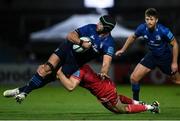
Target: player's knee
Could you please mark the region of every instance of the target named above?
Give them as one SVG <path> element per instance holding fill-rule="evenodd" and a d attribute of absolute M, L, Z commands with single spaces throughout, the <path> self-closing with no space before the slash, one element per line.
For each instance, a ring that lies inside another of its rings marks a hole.
<path fill-rule="evenodd" d="M 49 65 L 45 63 L 45 64 L 39 66 L 37 70 L 37 72 L 40 76 L 44 77 L 48 75 L 49 73 L 50 75 L 53 70 L 52 69 Z"/>
<path fill-rule="evenodd" d="M 117 109 L 115 113 L 124 114 L 124 113 L 128 113 L 129 111 L 129 110 L 126 105 L 122 104 L 121 105 L 117 107 Z"/>
<path fill-rule="evenodd" d="M 135 75 L 133 74 L 132 73 L 130 77 L 131 83 L 138 83 L 139 81 Z"/>

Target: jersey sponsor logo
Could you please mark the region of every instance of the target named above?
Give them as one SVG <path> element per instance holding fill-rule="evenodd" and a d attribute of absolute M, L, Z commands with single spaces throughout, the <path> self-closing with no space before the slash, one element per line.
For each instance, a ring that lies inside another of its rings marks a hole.
<path fill-rule="evenodd" d="M 161 39 L 160 35 L 156 35 L 156 40 L 160 41 Z"/>

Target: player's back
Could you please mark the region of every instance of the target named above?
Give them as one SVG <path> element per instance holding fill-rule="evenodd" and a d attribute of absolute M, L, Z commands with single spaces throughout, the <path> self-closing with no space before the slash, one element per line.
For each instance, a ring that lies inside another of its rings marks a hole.
<path fill-rule="evenodd" d="M 103 98 L 109 99 L 116 93 L 116 89 L 114 83 L 109 79 L 102 80 L 101 77 L 96 74 L 88 65 L 85 65 L 80 69 L 84 71 L 83 74 L 84 72 L 82 79 L 81 83 L 80 81 L 80 86 L 81 86 L 87 89 L 94 95 L 99 99 L 101 100 Z"/>

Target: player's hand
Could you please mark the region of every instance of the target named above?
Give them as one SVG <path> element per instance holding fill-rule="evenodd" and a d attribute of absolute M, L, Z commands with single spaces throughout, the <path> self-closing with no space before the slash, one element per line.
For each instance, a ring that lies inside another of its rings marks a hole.
<path fill-rule="evenodd" d="M 171 70 L 173 71 L 170 73 L 174 75 L 177 71 L 178 73 L 178 64 L 176 63 L 172 63 L 171 66 Z"/>
<path fill-rule="evenodd" d="M 83 41 L 82 46 L 83 48 L 88 49 L 91 47 L 92 43 L 89 41 Z"/>
<path fill-rule="evenodd" d="M 116 51 L 115 55 L 117 56 L 121 56 L 124 52 L 121 48 L 120 50 Z"/>
<path fill-rule="evenodd" d="M 51 73 L 51 71 L 47 72 L 44 68 L 46 68 L 44 66 L 46 65 L 43 64 L 41 65 L 39 65 L 37 69 L 37 73 L 41 75 L 39 76 L 44 76 Z"/>
<path fill-rule="evenodd" d="M 98 73 L 98 74 L 101 78 L 102 80 L 109 79 L 110 79 L 110 75 L 109 77 L 106 73 Z"/>
<path fill-rule="evenodd" d="M 62 67 L 60 67 L 56 74 L 56 79 L 59 79 L 60 74 L 61 76 L 62 71 Z"/>

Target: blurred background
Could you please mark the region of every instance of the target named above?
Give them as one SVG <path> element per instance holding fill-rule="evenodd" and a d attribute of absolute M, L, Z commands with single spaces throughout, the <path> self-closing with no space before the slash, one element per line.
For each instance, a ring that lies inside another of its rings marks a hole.
<path fill-rule="evenodd" d="M 149 1 L 145 0 L 75 0 L 6 0 L 0 0 L 0 84 L 18 84 L 27 82 L 35 71 L 38 65 L 46 62 L 50 55 L 58 46 L 62 41 L 66 41 L 65 37 L 68 32 L 72 31 L 76 28 L 91 23 L 97 23 L 99 16 L 106 14 L 110 14 L 116 18 L 118 23 L 116 27 L 112 32 L 116 45 L 116 49 L 121 48 L 128 36 L 133 33 L 137 26 L 144 21 L 144 11 L 150 7 L 155 7 L 159 11 L 160 15 L 159 22 L 169 27 L 179 41 L 180 39 L 180 15 L 178 12 L 180 9 L 180 4 L 179 0 L 158 0 L 153 0 Z M 145 54 L 148 51 L 144 40 L 139 39 L 121 58 L 114 57 L 112 65 L 109 74 L 116 83 L 121 83 L 128 84 L 130 75 L 135 66 Z M 171 83 L 165 75 L 157 69 L 156 69 L 149 74 L 149 75 L 145 77 L 141 83 L 154 84 L 160 84 L 164 83 L 167 84 Z M 101 63 L 101 58 L 89 62 L 98 73 L 100 71 Z"/>

